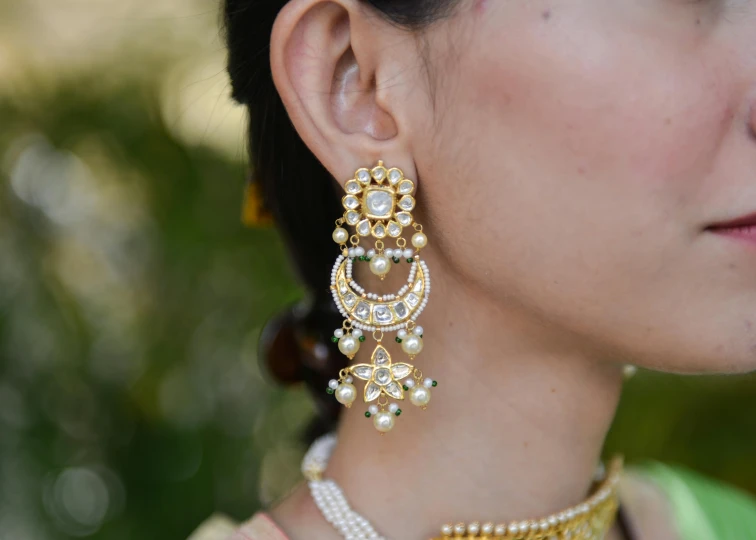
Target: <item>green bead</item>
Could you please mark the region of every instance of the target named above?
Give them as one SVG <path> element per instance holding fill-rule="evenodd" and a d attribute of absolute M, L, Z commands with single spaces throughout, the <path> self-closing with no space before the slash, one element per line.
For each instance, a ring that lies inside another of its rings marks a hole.
<path fill-rule="evenodd" d="M 364 256 L 359 256 L 359 260 L 361 261 L 365 261 L 366 259 L 366 257 Z"/>
<path fill-rule="evenodd" d="M 365 260 L 365 261 L 369 262 L 373 259 L 371 257 L 367 257 L 366 255 Z"/>
<path fill-rule="evenodd" d="M 395 339 L 397 343 L 402 343 L 402 339 L 398 337 L 395 338 Z"/>
<path fill-rule="evenodd" d="M 333 389 L 329 387 L 329 388 L 326 389 L 326 392 L 331 395 L 335 394 L 334 393 L 334 389 Z"/>
<path fill-rule="evenodd" d="M 363 335 L 362 335 L 358 338 L 360 342 L 364 342 L 366 339 L 367 338 Z"/>
<path fill-rule="evenodd" d="M 397 409 L 397 412 L 396 410 L 395 414 L 397 417 L 401 415 L 402 414 L 402 410 L 401 409 Z"/>
<path fill-rule="evenodd" d="M 368 418 L 372 417 L 371 416 L 371 413 L 368 411 L 365 412 L 365 417 Z"/>
<path fill-rule="evenodd" d="M 339 338 L 335 336 L 333 336 L 332 335 L 331 340 L 333 343 L 337 343 L 339 340 Z"/>
<path fill-rule="evenodd" d="M 404 392 L 405 391 L 409 391 L 409 387 L 405 385 L 403 385 Z"/>
<path fill-rule="evenodd" d="M 409 263 L 413 263 L 414 261 L 414 259 L 412 258 L 408 258 L 407 261 Z"/>
<path fill-rule="evenodd" d="M 432 383 L 433 388 L 434 387 L 437 387 L 438 384 L 437 381 L 434 380 Z"/>
<path fill-rule="evenodd" d="M 399 264 L 401 260 L 401 259 L 397 257 L 393 257 L 393 259 L 394 263 Z"/>

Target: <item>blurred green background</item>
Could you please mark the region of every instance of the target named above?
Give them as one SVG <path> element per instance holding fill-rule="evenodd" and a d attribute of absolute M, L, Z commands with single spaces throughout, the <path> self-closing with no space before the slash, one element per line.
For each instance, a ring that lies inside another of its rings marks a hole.
<path fill-rule="evenodd" d="M 256 360 L 257 336 L 267 317 L 302 295 L 287 268 L 282 247 L 274 231 L 245 229 L 239 222 L 245 172 L 243 112 L 229 102 L 217 1 L 0 0 L 0 540 L 109 539 L 184 539 L 204 519 L 218 511 L 240 520 L 279 496 L 298 479 L 299 437 L 312 408 L 301 390 L 283 392 L 266 381 Z M 630 461 L 656 459 L 683 464 L 756 492 L 756 377 L 684 378 L 641 373 L 629 384 L 606 450 L 624 452 Z"/>

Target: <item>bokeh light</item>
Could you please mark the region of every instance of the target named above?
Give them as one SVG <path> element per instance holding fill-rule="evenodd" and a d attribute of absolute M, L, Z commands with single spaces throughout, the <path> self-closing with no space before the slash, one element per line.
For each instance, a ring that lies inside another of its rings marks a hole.
<path fill-rule="evenodd" d="M 244 152 L 244 112 L 230 101 L 219 22 L 219 2 L 203 0 L 0 0 L 0 538 L 16 540 L 93 540 L 182 539 L 215 512 L 240 520 L 284 494 L 299 478 L 302 434 L 314 409 L 301 387 L 283 391 L 269 383 L 258 362 L 258 337 L 267 318 L 302 295 L 289 270 L 279 237 L 271 230 L 242 228 L 239 217 L 246 167 Z M 756 492 L 756 444 L 751 403 L 756 393 L 756 377 L 685 379 L 641 372 L 628 386 L 606 451 L 622 450 L 631 460 L 653 458 L 684 464 Z"/>

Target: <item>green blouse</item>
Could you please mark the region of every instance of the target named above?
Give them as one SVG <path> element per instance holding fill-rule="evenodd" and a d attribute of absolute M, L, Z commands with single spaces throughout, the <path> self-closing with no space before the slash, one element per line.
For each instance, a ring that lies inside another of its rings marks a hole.
<path fill-rule="evenodd" d="M 671 506 L 681 540 L 756 540 L 756 498 L 734 487 L 720 483 L 681 466 L 672 466 L 656 462 L 650 462 L 634 467 L 637 471 L 647 476 L 664 491 Z"/>

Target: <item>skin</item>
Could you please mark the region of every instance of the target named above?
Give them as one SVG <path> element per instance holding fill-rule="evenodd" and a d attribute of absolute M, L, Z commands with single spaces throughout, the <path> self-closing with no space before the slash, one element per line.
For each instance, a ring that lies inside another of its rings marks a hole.
<path fill-rule="evenodd" d="M 418 181 L 418 217 L 431 243 L 422 253 L 433 273 L 433 296 L 422 319 L 427 345 L 416 363 L 441 383 L 427 412 L 409 411 L 389 436 L 377 437 L 360 404 L 343 416 L 339 444 L 327 473 L 343 486 L 351 503 L 391 539 L 425 538 L 446 521 L 523 519 L 557 511 L 583 499 L 620 395 L 622 362 L 677 373 L 739 373 L 756 369 L 756 245 L 710 232 L 708 225 L 756 211 L 756 3 L 746 0 L 551 0 L 463 1 L 454 15 L 417 35 L 398 29 L 352 0 L 291 0 L 278 16 L 270 44 L 275 83 L 298 133 L 338 181 L 381 159 Z M 302 487 L 272 512 L 291 538 L 338 538 L 321 516 Z M 627 481 L 625 499 L 646 539 L 673 539 L 669 517 L 659 494 L 641 482 Z M 355 361 L 369 363 L 369 339 Z M 359 281 L 381 291 L 367 275 Z"/>

